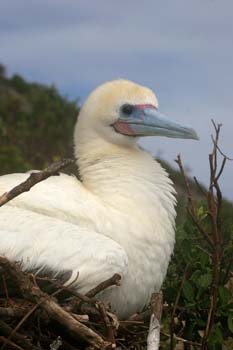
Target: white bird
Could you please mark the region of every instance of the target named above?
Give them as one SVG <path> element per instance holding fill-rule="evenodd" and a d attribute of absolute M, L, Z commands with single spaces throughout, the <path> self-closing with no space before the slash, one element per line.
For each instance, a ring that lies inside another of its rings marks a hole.
<path fill-rule="evenodd" d="M 125 318 L 134 313 L 141 310 L 148 301 L 151 293 L 160 289 L 165 276 L 175 240 L 175 193 L 172 182 L 161 165 L 137 145 L 138 137 L 150 135 L 178 138 L 197 139 L 196 131 L 181 126 L 165 119 L 159 114 L 157 98 L 150 89 L 125 80 L 117 80 L 100 85 L 87 99 L 80 112 L 74 135 L 75 154 L 81 174 L 81 183 L 76 177 L 63 174 L 51 177 L 33 187 L 29 193 L 24 193 L 0 208 L 0 253 L 13 260 L 21 261 L 25 270 L 48 270 L 54 273 L 70 272 L 69 284 L 80 273 L 75 288 L 84 293 L 117 272 L 122 276 L 121 287 L 110 287 L 99 296 L 102 300 L 109 301 L 120 318 Z M 29 174 L 11 174 L 0 177 L 0 193 L 9 190 L 26 179 Z"/>

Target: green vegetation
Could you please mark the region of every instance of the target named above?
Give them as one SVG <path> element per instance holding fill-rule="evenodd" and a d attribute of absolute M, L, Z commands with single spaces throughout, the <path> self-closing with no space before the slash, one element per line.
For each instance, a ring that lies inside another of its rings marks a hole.
<path fill-rule="evenodd" d="M 79 109 L 77 105 L 77 101 L 68 101 L 67 97 L 62 97 L 54 86 L 46 86 L 36 83 L 27 83 L 21 76 L 17 75 L 7 78 L 4 67 L 0 65 L 0 174 L 24 171 L 31 169 L 40 169 L 45 167 L 50 163 L 68 156 L 72 155 L 72 143 L 73 127 L 77 117 Z"/>
<path fill-rule="evenodd" d="M 174 181 L 178 194 L 177 240 L 175 250 L 164 286 L 164 299 L 167 303 L 163 315 L 162 341 L 161 348 L 165 350 L 175 348 L 175 344 L 181 342 L 177 338 L 182 338 L 188 340 L 181 349 L 189 350 L 193 349 L 226 350 L 233 348 L 233 277 L 232 273 L 233 239 L 233 204 L 223 200 L 220 212 L 221 224 L 218 228 L 221 235 L 221 255 L 218 265 L 219 279 L 217 287 L 217 308 L 212 318 L 213 325 L 206 344 L 199 345 L 205 335 L 209 312 L 211 308 L 213 290 L 215 286 L 213 282 L 213 263 L 214 247 L 210 246 L 186 211 L 187 197 L 182 176 L 167 164 L 162 162 Z M 69 101 L 66 97 L 62 97 L 54 86 L 49 87 L 35 83 L 28 83 L 18 75 L 8 78 L 5 73 L 4 67 L 0 65 L 0 174 L 43 168 L 53 161 L 59 160 L 72 154 L 72 140 L 73 128 L 79 109 L 76 101 Z M 208 203 L 201 194 L 201 190 L 196 187 L 194 181 L 190 180 L 191 191 L 196 202 L 196 215 L 202 226 L 209 234 L 213 235 L 213 228 L 209 211 Z M 170 346 L 172 336 L 173 338 L 173 347 Z"/>
<path fill-rule="evenodd" d="M 206 241 L 201 234 L 190 218 L 186 217 L 183 224 L 178 225 L 177 231 L 175 251 L 171 262 L 169 266 L 168 274 L 163 288 L 164 298 L 168 305 L 163 317 L 163 331 L 169 335 L 171 331 L 171 318 L 173 318 L 173 333 L 182 338 L 190 340 L 196 343 L 201 343 L 204 335 L 208 320 L 208 313 L 211 306 L 211 291 L 213 287 L 213 267 L 210 253 Z M 220 277 L 218 289 L 217 306 L 217 310 L 214 316 L 214 325 L 208 341 L 208 345 L 207 349 L 214 350 L 230 350 L 233 346 L 233 281 L 230 272 L 232 268 L 233 244 L 233 205 L 230 203 L 224 203 L 223 208 L 223 244 L 225 245 L 220 266 Z M 198 216 L 202 224 L 209 229 L 210 223 L 210 219 L 208 215 L 207 208 L 203 205 L 198 206 Z M 167 337 L 163 337 L 164 345 L 161 349 L 167 350 Z M 200 349 L 199 346 L 186 345 L 185 349 Z M 173 313 L 176 297 L 180 291 L 179 301 Z M 175 336 L 174 337 L 173 344 L 179 343 Z"/>
<path fill-rule="evenodd" d="M 209 156 L 210 176 L 210 182 L 207 189 L 203 188 L 196 180 L 196 185 L 202 195 L 202 200 L 194 198 L 193 191 L 194 185 L 186 176 L 180 156 L 176 160 L 179 166 L 188 199 L 186 203 L 187 215 L 179 217 L 180 222 L 177 226 L 177 240 L 174 255 L 170 264 L 166 280 L 164 284 L 164 296 L 167 303 L 167 309 L 163 315 L 164 336 L 169 338 L 169 348 L 165 340 L 163 349 L 173 349 L 176 343 L 184 345 L 184 349 L 219 350 L 229 350 L 233 345 L 233 252 L 233 204 L 223 200 L 219 180 L 223 171 L 227 158 L 218 148 L 218 143 L 221 126 L 214 123 L 215 135 L 212 152 Z"/>

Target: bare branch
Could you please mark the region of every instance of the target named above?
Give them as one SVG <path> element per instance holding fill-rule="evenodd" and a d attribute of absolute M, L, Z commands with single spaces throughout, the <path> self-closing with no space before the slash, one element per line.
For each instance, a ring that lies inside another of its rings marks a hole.
<path fill-rule="evenodd" d="M 216 152 L 216 148 L 222 156 L 228 160 L 233 161 L 233 158 L 230 158 L 225 155 L 221 149 L 218 144 L 219 136 L 222 125 L 223 124 L 218 124 L 217 126 L 215 122 L 212 118 L 211 121 L 214 127 L 215 131 L 215 138 L 212 134 L 211 137 L 212 141 L 214 145 L 214 149 L 213 152 Z"/>
<path fill-rule="evenodd" d="M 119 286 L 120 286 L 120 284 L 121 276 L 118 274 L 114 274 L 112 277 L 99 284 L 98 286 L 92 289 L 88 292 L 86 293 L 86 297 L 91 298 L 92 298 L 102 291 L 109 287 L 114 285 Z"/>
<path fill-rule="evenodd" d="M 2 320 L 0 320 L 0 326 L 1 334 L 2 336 L 3 334 L 4 338 L 4 342 L 2 338 L 3 346 L 0 348 L 3 349 L 7 344 L 11 345 L 11 343 L 10 339 L 12 338 L 13 342 L 17 344 L 16 347 L 20 347 L 21 350 L 23 346 L 23 349 L 30 350 L 39 350 L 38 347 L 33 345 L 30 340 L 29 340 L 24 336 L 18 333 L 12 331 L 14 330 Z M 5 337 L 9 337 L 7 338 L 5 338 Z"/>
<path fill-rule="evenodd" d="M 196 185 L 201 193 L 206 197 L 206 192 L 202 187 L 196 177 L 195 175 L 193 178 L 195 182 Z"/>
<path fill-rule="evenodd" d="M 36 172 L 32 172 L 29 176 L 27 180 L 18 185 L 8 192 L 7 192 L 0 196 L 0 207 L 21 194 L 30 190 L 33 186 L 42 181 L 53 175 L 59 175 L 58 172 L 62 169 L 66 167 L 74 162 L 75 161 L 70 159 L 66 159 L 52 164 L 47 168 L 42 171 Z"/>
<path fill-rule="evenodd" d="M 98 308 L 102 317 L 107 333 L 107 340 L 111 343 L 113 348 L 117 347 L 116 346 L 116 343 L 114 334 L 115 328 L 110 319 L 108 315 L 107 314 L 104 304 L 102 302 L 98 302 Z"/>
<path fill-rule="evenodd" d="M 183 287 L 184 284 L 187 278 L 187 274 L 189 266 L 187 265 L 186 265 L 182 278 L 181 283 L 178 290 L 175 301 L 172 311 L 171 315 L 170 332 L 170 349 L 173 350 L 173 346 L 174 330 L 174 318 L 176 310 L 177 309 L 181 294 Z"/>
<path fill-rule="evenodd" d="M 183 167 L 182 161 L 180 156 L 179 154 L 175 160 L 175 161 L 178 165 L 180 169 L 181 174 L 185 183 L 185 186 L 188 198 L 188 205 L 187 209 L 190 216 L 197 227 L 198 229 L 206 239 L 210 246 L 213 246 L 213 241 L 202 225 L 196 213 L 196 206 L 194 201 L 193 198 L 188 180 Z"/>
<path fill-rule="evenodd" d="M 0 343 L 3 343 L 3 345 L 7 342 L 9 343 L 7 344 L 11 347 L 10 348 L 18 350 L 24 350 L 27 348 L 23 348 L 18 345 L 15 343 L 11 341 L 7 341 L 9 340 L 5 337 L 4 336 L 0 336 Z"/>
<path fill-rule="evenodd" d="M 158 292 L 160 293 L 153 293 L 151 297 L 151 311 L 155 316 L 158 320 L 160 322 L 162 317 L 163 305 L 163 296 L 162 292 Z"/>
<path fill-rule="evenodd" d="M 201 343 L 196 342 L 192 341 L 179 337 L 175 334 L 174 335 L 174 339 L 188 345 L 197 347 L 201 347 Z M 166 337 L 170 338 L 170 335 L 163 331 L 161 331 L 161 334 L 165 335 Z"/>
<path fill-rule="evenodd" d="M 216 133 L 217 133 L 219 128 L 221 128 L 222 124 L 221 123 L 217 125 L 216 124 L 214 120 L 212 118 L 211 121 L 214 127 Z"/>
<path fill-rule="evenodd" d="M 224 158 L 221 165 L 219 172 L 215 179 L 215 182 L 217 182 L 222 174 L 223 171 L 226 163 L 227 159 L 225 156 Z"/>
<path fill-rule="evenodd" d="M 151 299 L 151 315 L 150 322 L 149 331 L 147 339 L 147 350 L 158 350 L 160 345 L 160 324 L 162 315 L 163 305 L 163 296 L 162 292 L 158 293 L 153 293 Z"/>
<path fill-rule="evenodd" d="M 222 124 L 216 124 L 212 119 L 212 123 L 214 128 L 215 134 L 211 136 L 213 144 L 212 152 L 209 155 L 209 159 L 210 179 L 208 191 L 203 191 L 199 183 L 194 176 L 194 180 L 198 188 L 205 196 L 207 203 L 207 210 L 210 220 L 210 232 L 206 232 L 197 214 L 196 204 L 193 199 L 188 180 L 183 168 L 180 156 L 178 156 L 176 161 L 179 165 L 180 171 L 184 180 L 188 199 L 188 203 L 187 210 L 195 225 L 205 240 L 209 245 L 208 251 L 203 247 L 198 246 L 198 248 L 203 250 L 211 258 L 212 272 L 212 284 L 208 314 L 204 335 L 202 339 L 201 346 L 201 350 L 207 350 L 209 338 L 213 328 L 215 320 L 215 315 L 217 307 L 220 274 L 223 252 L 222 235 L 221 210 L 223 198 L 219 183 L 219 180 L 223 172 L 227 160 L 233 160 L 226 156 L 221 150 L 219 146 L 219 138 Z M 218 160 L 218 152 L 223 158 L 219 169 Z M 172 344 L 173 334 L 171 331 L 171 342 Z"/>
<path fill-rule="evenodd" d="M 102 339 L 99 335 L 89 328 L 83 324 L 79 322 L 54 301 L 49 295 L 41 291 L 38 286 L 34 284 L 29 275 L 21 271 L 19 267 L 16 264 L 12 263 L 4 257 L 0 257 L 0 266 L 5 269 L 8 273 L 14 280 L 17 285 L 21 291 L 25 299 L 37 304 L 36 306 L 40 307 L 47 312 L 51 319 L 56 321 L 69 331 L 69 333 L 74 339 L 78 339 L 81 337 L 91 345 L 98 349 L 104 349 L 111 344 Z"/>

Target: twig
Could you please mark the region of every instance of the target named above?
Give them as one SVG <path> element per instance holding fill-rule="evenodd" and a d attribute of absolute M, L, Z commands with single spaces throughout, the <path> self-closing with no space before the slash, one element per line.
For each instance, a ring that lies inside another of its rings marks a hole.
<path fill-rule="evenodd" d="M 184 180 L 185 184 L 186 191 L 188 196 L 188 208 L 187 206 L 188 213 L 192 219 L 194 223 L 197 227 L 199 231 L 205 238 L 209 245 L 213 247 L 214 243 L 212 239 L 206 231 L 202 225 L 197 215 L 196 214 L 195 204 L 193 199 L 189 183 L 183 167 L 182 161 L 180 156 L 179 154 L 175 160 L 175 161 L 178 165 L 180 169 L 180 171 Z"/>
<path fill-rule="evenodd" d="M 212 152 L 209 155 L 210 181 L 208 190 L 204 193 L 207 201 L 208 213 L 210 220 L 211 230 L 207 233 L 200 221 L 196 211 L 196 206 L 194 202 L 187 178 L 183 168 L 180 156 L 178 156 L 176 161 L 178 164 L 182 175 L 184 179 L 188 200 L 188 205 L 187 210 L 198 230 L 209 245 L 209 252 L 206 252 L 209 256 L 211 260 L 213 276 L 212 279 L 212 286 L 210 298 L 210 303 L 204 335 L 201 344 L 201 350 L 208 350 L 208 343 L 215 321 L 215 315 L 217 308 L 220 274 L 223 252 L 221 213 L 222 201 L 223 201 L 221 189 L 218 182 L 223 172 L 227 160 L 232 160 L 223 153 L 218 145 L 220 132 L 221 128 L 221 124 L 217 124 L 212 120 L 215 132 L 215 136 L 211 136 L 213 144 Z M 218 161 L 218 151 L 223 158 L 219 170 Z M 199 182 L 194 177 L 197 186 L 200 190 Z M 171 333 L 171 340 L 173 336 Z"/>
<path fill-rule="evenodd" d="M 12 349 L 21 350 L 26 350 L 24 349 L 18 345 L 11 341 L 9 341 L 9 345 Z M 0 343 L 5 343 L 7 340 L 8 339 L 3 336 L 0 336 Z"/>
<path fill-rule="evenodd" d="M 9 335 L 8 339 L 7 340 L 3 345 L 1 348 L 1 350 L 5 349 L 5 348 L 8 344 L 10 340 L 14 337 L 16 333 L 21 326 L 31 315 L 36 309 L 38 305 L 34 305 L 20 321 L 16 326 Z"/>
<path fill-rule="evenodd" d="M 91 345 L 98 349 L 103 349 L 110 345 L 110 343 L 102 339 L 99 335 L 89 328 L 83 324 L 79 322 L 68 313 L 52 299 L 48 299 L 48 295 L 40 290 L 31 280 L 29 275 L 21 271 L 19 267 L 15 264 L 10 262 L 4 257 L 0 257 L 0 264 L 15 281 L 24 297 L 28 300 L 34 302 L 32 303 L 40 304 L 40 308 L 44 309 L 47 312 L 51 319 L 56 321 L 62 325 L 69 333 L 74 339 L 78 340 L 82 338 Z"/>
<path fill-rule="evenodd" d="M 151 309 L 148 309 L 140 313 L 134 314 L 130 317 L 130 319 L 125 322 L 142 322 L 143 323 L 149 320 L 151 316 Z M 124 322 L 126 321 L 122 321 Z"/>
<path fill-rule="evenodd" d="M 112 344 L 112 348 L 114 348 L 116 347 L 116 343 L 114 333 L 114 328 L 106 312 L 106 310 L 104 304 L 102 302 L 98 302 L 98 306 L 100 313 L 102 316 L 103 320 L 107 333 L 107 340 Z"/>
<path fill-rule="evenodd" d="M 195 182 L 196 185 L 201 193 L 206 197 L 206 192 L 202 187 L 196 177 L 195 175 L 193 178 Z"/>
<path fill-rule="evenodd" d="M 11 299 L 9 297 L 9 295 L 7 285 L 5 276 L 3 273 L 2 278 L 2 279 L 5 295 L 7 300 Z"/>
<path fill-rule="evenodd" d="M 193 346 L 201 347 L 201 343 L 196 342 L 189 340 L 179 337 L 175 334 L 173 336 L 175 337 L 173 338 L 185 344 Z M 170 335 L 163 331 L 161 331 L 161 334 L 169 338 L 170 338 Z"/>
<path fill-rule="evenodd" d="M 222 124 L 215 125 L 217 124 L 215 122 L 212 118 L 211 121 L 214 127 L 216 135 L 215 138 L 212 136 L 211 137 L 213 143 L 215 147 L 223 157 L 224 158 L 225 158 L 230 161 L 233 161 L 233 158 L 231 158 L 225 155 L 220 148 L 218 144 L 220 130 L 222 126 Z"/>
<path fill-rule="evenodd" d="M 94 297 L 99 293 L 109 287 L 114 285 L 119 286 L 120 284 L 121 276 L 118 274 L 114 274 L 112 277 L 99 284 L 99 285 L 92 289 L 84 295 L 83 295 L 72 289 L 71 289 L 66 286 L 60 286 L 60 288 L 63 288 L 76 297 L 76 299 L 71 300 L 65 307 L 67 311 L 75 311 L 79 310 L 83 313 L 85 314 L 89 314 L 97 316 L 100 316 L 99 310 L 96 307 L 97 300 Z"/>
<path fill-rule="evenodd" d="M 171 316 L 170 333 L 170 350 L 173 350 L 173 339 L 175 335 L 174 332 L 174 319 L 177 307 L 180 299 L 181 293 L 183 289 L 183 286 L 186 280 L 187 276 L 187 274 L 189 266 L 187 265 L 186 265 L 182 278 L 181 283 L 178 290 L 175 301 L 172 311 Z"/>
<path fill-rule="evenodd" d="M 218 174 L 215 179 L 215 182 L 217 182 L 222 174 L 223 171 L 226 163 L 227 159 L 225 156 L 222 162 L 221 167 Z"/>
<path fill-rule="evenodd" d="M 158 292 L 160 293 L 153 293 L 151 297 L 151 311 L 155 316 L 158 320 L 160 322 L 161 320 L 163 308 L 163 296 L 162 292 Z"/>
<path fill-rule="evenodd" d="M 154 314 L 152 314 L 151 317 L 150 323 L 148 336 L 147 339 L 147 350 L 157 350 L 159 349 L 160 341 L 160 323 Z"/>
<path fill-rule="evenodd" d="M 5 348 L 11 339 L 16 333 L 18 330 L 23 324 L 33 313 L 44 301 L 44 299 L 42 300 L 32 307 L 28 309 L 26 313 L 19 322 L 16 326 L 12 331 L 9 336 L 6 343 L 4 344 L 3 345 L 1 349 L 2 350 Z M 56 290 L 51 296 L 49 295 L 48 294 L 47 299 L 51 298 L 51 297 L 56 295 L 62 290 Z M 34 283 L 36 283 L 36 280 L 34 275 L 28 275 L 33 278 Z M 38 288 L 37 284 L 36 285 Z"/>
<path fill-rule="evenodd" d="M 0 317 L 1 319 L 5 318 L 9 319 L 9 318 L 11 319 L 15 317 L 15 312 L 14 308 L 10 307 L 0 307 Z"/>
<path fill-rule="evenodd" d="M 38 348 L 31 343 L 26 337 L 16 332 L 11 337 L 13 341 L 17 343 L 18 346 L 22 346 L 24 349 L 31 350 L 38 350 Z M 3 349 L 6 344 L 10 344 L 11 342 L 12 341 L 8 338 L 4 338 L 7 337 L 8 337 L 13 333 L 13 329 L 3 321 L 1 319 L 0 322 L 0 327 L 1 335 L 5 336 L 4 337 L 3 346 L 0 348 Z"/>
<path fill-rule="evenodd" d="M 21 317 L 26 313 L 24 312 L 28 312 L 29 308 L 29 306 L 25 307 L 23 304 L 19 309 L 18 305 L 16 306 L 12 305 L 9 307 L 0 307 L 0 318 L 3 319 L 16 319 Z"/>
<path fill-rule="evenodd" d="M 118 274 L 114 274 L 112 277 L 99 284 L 98 286 L 92 289 L 88 292 L 86 293 L 86 297 L 91 298 L 92 298 L 102 291 L 109 287 L 114 285 L 119 286 L 120 286 L 120 284 L 121 276 Z"/>
<path fill-rule="evenodd" d="M 222 204 L 222 195 L 218 181 L 223 171 L 224 167 L 226 163 L 227 157 L 220 149 L 218 145 L 221 124 L 216 125 L 212 119 L 215 130 L 215 137 L 212 136 L 213 146 L 212 152 L 209 156 L 210 174 L 210 181 L 208 195 L 207 197 L 211 223 L 211 229 L 213 237 L 214 242 L 214 246 L 212 250 L 212 265 L 213 271 L 212 290 L 210 298 L 210 306 L 208 312 L 208 317 L 203 339 L 202 340 L 202 350 L 207 350 L 208 346 L 208 340 L 212 331 L 214 324 L 215 313 L 217 308 L 218 296 L 220 274 L 220 270 L 223 252 L 222 239 L 222 225 L 220 215 Z M 219 171 L 217 174 L 218 166 L 218 155 L 217 151 L 224 157 Z"/>
<path fill-rule="evenodd" d="M 150 322 L 149 331 L 147 339 L 147 350 L 158 350 L 160 345 L 160 325 L 162 313 L 163 305 L 163 297 L 162 292 L 158 293 L 153 293 L 151 299 L 151 313 L 152 311 Z"/>
<path fill-rule="evenodd" d="M 58 175 L 59 170 L 60 170 L 66 167 L 74 162 L 75 161 L 70 159 L 67 159 L 60 161 L 52 164 L 48 167 L 42 171 L 38 172 L 31 173 L 27 179 L 23 182 L 16 186 L 8 192 L 7 192 L 0 196 L 0 207 L 21 194 L 30 190 L 33 186 L 42 181 L 53 175 Z"/>

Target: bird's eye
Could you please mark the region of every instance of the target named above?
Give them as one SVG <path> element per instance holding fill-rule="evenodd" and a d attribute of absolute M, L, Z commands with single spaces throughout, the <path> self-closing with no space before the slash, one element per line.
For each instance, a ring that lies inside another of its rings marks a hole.
<path fill-rule="evenodd" d="M 124 114 L 127 115 L 131 115 L 134 109 L 134 106 L 130 104 L 124 104 L 121 109 Z"/>

